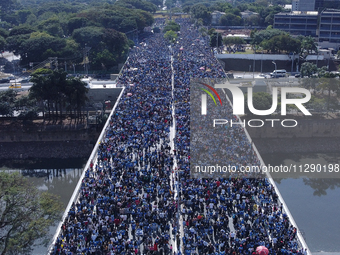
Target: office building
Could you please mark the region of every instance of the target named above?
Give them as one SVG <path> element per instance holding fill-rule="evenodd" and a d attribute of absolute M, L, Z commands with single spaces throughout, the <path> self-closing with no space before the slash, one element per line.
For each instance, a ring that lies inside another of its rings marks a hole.
<path fill-rule="evenodd" d="M 315 2 L 319 0 L 293 0 L 292 3 L 292 11 L 301 11 L 305 12 L 310 11 L 314 11 L 315 9 Z"/>
<path fill-rule="evenodd" d="M 282 30 L 290 33 L 293 35 L 298 35 L 311 36 L 315 37 L 318 25 L 318 12 L 312 11 L 314 12 L 308 12 L 294 11 L 290 13 L 279 13 L 274 16 L 274 28 Z"/>
<path fill-rule="evenodd" d="M 335 10 L 330 11 L 326 10 L 321 13 L 320 22 L 320 28 L 318 41 L 321 43 L 326 41 L 330 43 L 340 44 L 340 10 L 337 11 Z"/>

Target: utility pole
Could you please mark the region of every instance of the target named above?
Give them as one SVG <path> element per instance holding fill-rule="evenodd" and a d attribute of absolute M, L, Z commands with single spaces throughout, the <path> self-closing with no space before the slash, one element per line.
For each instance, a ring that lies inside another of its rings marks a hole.
<path fill-rule="evenodd" d="M 293 53 L 292 60 L 291 73 L 293 73 L 294 59 L 294 51 Z"/>
<path fill-rule="evenodd" d="M 262 75 L 263 67 L 262 69 L 263 65 L 262 63 L 263 61 L 263 52 L 262 50 L 261 61 L 261 73 Z"/>
<path fill-rule="evenodd" d="M 86 46 L 86 43 L 85 46 L 83 50 L 83 60 L 82 64 L 84 65 L 84 70 L 86 74 L 88 74 L 88 70 L 89 56 L 89 52 L 91 48 L 91 47 Z"/>

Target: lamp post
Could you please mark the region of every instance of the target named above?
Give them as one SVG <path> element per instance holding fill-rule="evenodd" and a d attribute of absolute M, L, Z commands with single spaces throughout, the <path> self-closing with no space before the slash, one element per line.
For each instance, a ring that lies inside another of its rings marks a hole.
<path fill-rule="evenodd" d="M 261 75 L 263 70 L 262 69 L 263 69 L 262 66 L 263 56 L 263 52 L 262 50 L 261 60 Z"/>
<path fill-rule="evenodd" d="M 294 53 L 293 51 L 292 60 L 291 73 L 293 73 L 294 59 Z"/>
<path fill-rule="evenodd" d="M 277 66 L 275 61 L 272 61 L 272 62 L 275 66 L 275 70 L 277 70 Z"/>

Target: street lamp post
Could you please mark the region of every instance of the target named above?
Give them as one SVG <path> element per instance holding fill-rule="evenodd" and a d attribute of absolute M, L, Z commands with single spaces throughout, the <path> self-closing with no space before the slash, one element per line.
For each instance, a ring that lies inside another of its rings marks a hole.
<path fill-rule="evenodd" d="M 294 51 L 293 53 L 292 60 L 291 73 L 293 73 L 294 61 Z"/>
<path fill-rule="evenodd" d="M 275 66 L 275 70 L 277 70 L 277 66 L 275 61 L 272 61 L 272 62 Z"/>
<path fill-rule="evenodd" d="M 253 61 L 253 79 L 254 79 L 255 65 L 255 53 L 252 55 L 254 56 Z"/>
<path fill-rule="evenodd" d="M 261 61 L 261 75 L 262 73 L 263 69 L 262 66 L 263 56 L 263 52 L 262 50 Z"/>

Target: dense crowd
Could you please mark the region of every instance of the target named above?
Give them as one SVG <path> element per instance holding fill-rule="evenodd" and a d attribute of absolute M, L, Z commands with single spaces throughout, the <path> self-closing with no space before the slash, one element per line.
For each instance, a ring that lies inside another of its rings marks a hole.
<path fill-rule="evenodd" d="M 260 245 L 266 246 L 271 254 L 303 254 L 297 242 L 295 229 L 284 212 L 273 187 L 266 179 L 228 178 L 201 179 L 191 177 L 189 164 L 190 154 L 190 77 L 209 78 L 226 77 L 222 69 L 205 40 L 186 19 L 176 20 L 182 25 L 178 43 L 170 45 L 165 41 L 162 34 L 156 34 L 132 50 L 120 76 L 118 84 L 126 88 L 106 131 L 106 135 L 99 147 L 96 159 L 87 170 L 81 186 L 80 196 L 69 212 L 54 247 L 54 254 L 208 254 L 255 254 L 256 247 Z M 251 151 L 246 151 L 239 157 L 247 163 L 258 162 Z M 236 141 L 243 141 L 239 145 L 251 147 L 246 141 L 245 133 L 239 128 Z M 176 131 L 174 141 L 170 136 L 174 126 Z"/>

